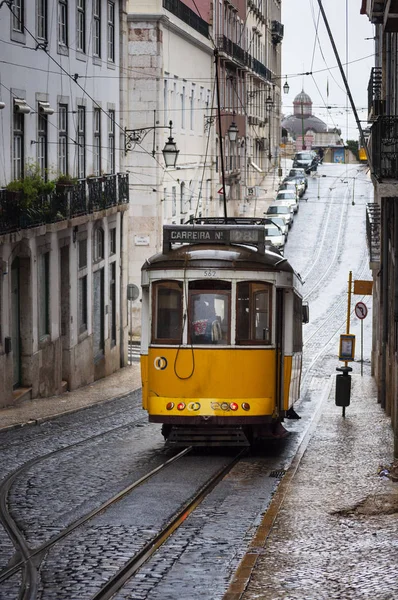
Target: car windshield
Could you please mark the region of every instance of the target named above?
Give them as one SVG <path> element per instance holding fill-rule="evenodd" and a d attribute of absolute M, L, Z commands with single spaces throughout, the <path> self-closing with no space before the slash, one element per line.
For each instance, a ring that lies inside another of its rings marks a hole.
<path fill-rule="evenodd" d="M 289 173 L 289 175 L 293 177 L 294 176 L 304 176 L 305 172 L 304 173 L 304 169 L 291 169 Z"/>
<path fill-rule="evenodd" d="M 280 235 L 280 231 L 275 227 L 272 226 L 270 227 L 265 228 L 265 236 L 267 237 L 271 237 Z"/>
<path fill-rule="evenodd" d="M 312 158 L 311 154 L 309 153 L 300 153 L 295 157 L 299 160 L 311 160 Z"/>
<path fill-rule="evenodd" d="M 281 191 L 277 193 L 277 198 L 294 199 L 295 197 L 295 193 L 292 191 Z"/>
<path fill-rule="evenodd" d="M 271 213 L 278 214 L 285 214 L 290 212 L 290 211 L 289 207 L 285 206 L 281 206 L 277 205 L 279 206 L 273 206 L 269 207 L 268 212 L 270 215 Z"/>
<path fill-rule="evenodd" d="M 284 220 L 281 218 L 276 217 L 271 219 L 273 223 L 274 223 L 278 226 L 282 228 L 286 226 Z"/>

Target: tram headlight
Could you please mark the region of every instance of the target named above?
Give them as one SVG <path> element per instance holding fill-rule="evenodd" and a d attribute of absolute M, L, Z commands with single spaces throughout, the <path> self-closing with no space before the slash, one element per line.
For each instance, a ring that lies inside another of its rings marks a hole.
<path fill-rule="evenodd" d="M 174 407 L 174 403 L 172 402 L 168 402 L 167 406 L 166 404 L 166 409 L 168 410 L 172 410 Z"/>
<path fill-rule="evenodd" d="M 242 404 L 242 409 L 246 411 L 249 411 L 250 409 L 250 404 L 245 402 L 243 403 Z"/>
<path fill-rule="evenodd" d="M 179 404 L 178 402 L 177 409 L 177 410 L 181 411 L 184 410 L 186 405 L 184 404 L 186 403 L 181 402 Z"/>
<path fill-rule="evenodd" d="M 229 410 L 230 407 L 228 403 L 224 402 L 221 404 L 221 408 L 224 412 L 225 411 Z"/>
<path fill-rule="evenodd" d="M 231 402 L 229 406 L 232 411 L 237 411 L 238 409 L 239 408 L 237 403 L 233 402 Z"/>

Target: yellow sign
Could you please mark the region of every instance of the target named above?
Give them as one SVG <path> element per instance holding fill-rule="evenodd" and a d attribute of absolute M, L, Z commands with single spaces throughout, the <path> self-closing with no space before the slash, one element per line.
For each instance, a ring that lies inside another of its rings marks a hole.
<path fill-rule="evenodd" d="M 354 291 L 353 293 L 357 295 L 372 295 L 372 291 L 373 281 L 365 280 L 354 280 Z"/>
<path fill-rule="evenodd" d="M 359 148 L 359 160 L 367 160 L 367 157 L 366 152 L 364 148 Z"/>

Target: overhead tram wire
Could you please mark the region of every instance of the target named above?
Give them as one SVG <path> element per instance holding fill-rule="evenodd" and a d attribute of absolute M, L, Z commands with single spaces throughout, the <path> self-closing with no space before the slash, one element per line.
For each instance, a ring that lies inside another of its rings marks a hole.
<path fill-rule="evenodd" d="M 324 9 L 322 4 L 322 0 L 317 0 L 322 14 L 332 47 L 334 51 L 336 59 L 338 63 L 341 75 L 343 79 L 347 94 L 349 98 L 354 116 L 356 121 L 361 140 L 361 144 L 365 151 L 370 170 L 372 172 L 371 160 L 370 157 L 365 139 L 361 123 L 359 119 L 355 105 L 349 86 L 347 79 L 345 75 L 341 61 L 338 52 Z"/>

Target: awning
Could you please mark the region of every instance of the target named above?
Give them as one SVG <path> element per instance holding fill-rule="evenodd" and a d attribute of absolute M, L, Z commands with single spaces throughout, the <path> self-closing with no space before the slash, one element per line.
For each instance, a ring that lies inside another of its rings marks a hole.
<path fill-rule="evenodd" d="M 50 115 L 51 115 L 54 113 L 54 109 L 52 108 L 48 102 L 39 101 L 38 104 L 39 112 L 43 114 Z"/>
<path fill-rule="evenodd" d="M 31 108 L 28 106 L 26 100 L 22 99 L 14 98 L 14 108 L 15 112 L 23 113 L 24 114 L 28 114 L 31 112 Z"/>

